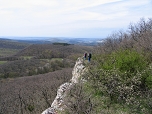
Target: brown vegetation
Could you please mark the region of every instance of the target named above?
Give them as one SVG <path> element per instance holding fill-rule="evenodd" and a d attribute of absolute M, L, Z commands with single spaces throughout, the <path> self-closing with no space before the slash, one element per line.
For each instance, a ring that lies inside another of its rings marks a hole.
<path fill-rule="evenodd" d="M 146 21 L 143 17 L 137 24 L 130 24 L 129 28 L 126 32 L 120 31 L 113 34 L 106 38 L 103 43 L 102 42 L 98 49 L 99 53 L 109 53 L 113 51 L 115 51 L 121 49 L 134 49 L 139 52 L 141 52 L 152 53 L 152 24 L 152 20 L 151 18 Z"/>
<path fill-rule="evenodd" d="M 57 88 L 63 83 L 66 82 L 71 79 L 72 71 L 72 70 L 70 67 L 69 69 L 65 69 L 41 75 L 37 75 L 28 77 L 14 78 L 4 79 L 0 81 L 0 114 L 39 114 L 44 110 L 50 106 L 56 95 Z"/>
<path fill-rule="evenodd" d="M 40 59 L 44 59 L 59 58 L 67 58 L 72 54 L 82 54 L 86 51 L 88 51 L 92 50 L 92 47 L 91 46 L 87 46 L 73 45 L 62 45 L 46 44 L 35 44 L 33 45 L 32 45 L 18 53 L 17 56 L 34 56 L 34 58 Z"/>
<path fill-rule="evenodd" d="M 8 40 L 4 39 L 6 40 L 0 39 L 0 48 L 14 49 L 23 49 L 29 45 L 30 44 L 25 43 L 13 42 L 15 41 Z"/>
<path fill-rule="evenodd" d="M 9 78 L 14 77 L 29 76 L 37 74 L 42 74 L 50 72 L 64 68 L 69 68 L 73 67 L 76 59 L 80 56 L 82 56 L 85 51 L 89 51 L 93 49 L 92 48 L 91 46 L 85 46 L 65 45 L 43 44 L 36 44 L 29 46 L 20 51 L 16 54 L 14 56 L 4 57 L 0 58 L 1 61 L 8 61 L 7 63 L 0 65 L 0 78 Z M 53 60 L 56 59 L 55 61 Z"/>

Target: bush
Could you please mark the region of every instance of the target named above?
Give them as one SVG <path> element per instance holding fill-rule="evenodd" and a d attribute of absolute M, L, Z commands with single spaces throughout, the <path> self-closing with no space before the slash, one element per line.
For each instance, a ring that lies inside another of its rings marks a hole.
<path fill-rule="evenodd" d="M 150 89 L 152 89 L 152 65 L 150 65 L 141 73 L 142 77 L 142 85 L 148 87 Z"/>
<path fill-rule="evenodd" d="M 94 59 L 98 66 L 94 66 L 90 65 L 89 68 L 89 74 L 84 77 L 88 80 L 87 84 L 89 85 L 88 87 L 88 91 L 91 91 L 94 97 L 93 99 L 99 98 L 102 103 L 100 104 L 97 100 L 93 103 L 98 105 L 101 110 L 106 109 L 106 111 L 110 109 L 113 110 L 113 107 L 117 107 L 117 111 L 119 110 L 124 111 L 122 110 L 127 110 L 128 113 L 142 113 L 146 112 L 149 113 L 152 111 L 151 108 L 151 102 L 147 98 L 151 99 L 150 94 L 149 95 L 146 93 L 151 93 L 150 90 L 152 86 L 152 69 L 151 64 L 148 68 L 148 63 L 146 59 L 141 54 L 136 52 L 136 51 L 127 49 L 129 50 L 120 50 L 113 52 L 109 54 L 98 54 Z"/>
<path fill-rule="evenodd" d="M 111 53 L 111 54 L 104 56 L 106 58 L 102 58 L 102 62 L 103 63 L 99 64 L 100 68 L 102 68 L 106 70 L 117 69 L 118 69 L 122 72 L 126 72 L 135 73 L 138 71 L 140 71 L 146 68 L 147 64 L 143 56 L 135 51 L 133 50 L 119 50 L 119 51 Z"/>
<path fill-rule="evenodd" d="M 152 75 L 151 75 L 147 77 L 146 80 L 146 85 L 150 88 L 152 88 Z"/>
<path fill-rule="evenodd" d="M 149 64 L 152 62 L 152 50 L 151 39 L 152 34 L 151 29 L 152 19 L 146 22 L 143 18 L 139 23 L 135 25 L 130 25 L 129 30 L 126 32 L 119 31 L 118 33 L 113 34 L 103 41 L 100 45 L 96 47 L 96 51 L 93 57 L 93 63 L 89 64 L 88 73 L 85 77 L 87 81 L 86 88 L 87 92 L 91 94 L 93 98 L 91 99 L 92 103 L 96 106 L 94 110 L 99 111 L 96 113 L 108 113 L 112 114 L 117 113 L 126 113 L 141 114 L 145 113 L 148 114 L 152 114 L 152 65 Z"/>
<path fill-rule="evenodd" d="M 29 104 L 27 107 L 30 112 L 32 112 L 34 110 L 34 106 Z"/>
<path fill-rule="evenodd" d="M 99 101 L 104 103 L 103 105 L 102 103 L 100 104 L 97 100 L 92 104 L 98 105 L 101 109 L 105 108 L 108 110 L 112 108 L 113 107 L 117 106 L 117 110 L 118 109 L 121 107 L 122 108 L 121 111 L 126 108 L 128 113 L 144 113 L 145 109 L 148 113 L 152 111 L 151 108 L 151 101 L 148 100 L 151 98 L 147 93 L 150 93 L 150 90 L 141 88 L 142 83 L 142 79 L 143 73 L 141 72 L 135 73 L 137 74 L 129 73 L 125 73 L 121 72 L 117 69 L 118 70 L 108 70 L 98 69 L 98 73 L 97 70 L 91 71 L 89 76 L 87 75 L 88 80 L 87 84 L 89 89 L 86 90 L 93 92 L 92 93 L 93 99 L 95 99 L 97 98 L 101 100 Z M 152 85 L 151 84 L 147 82 L 144 83 Z M 139 108 L 140 106 L 140 110 Z"/>

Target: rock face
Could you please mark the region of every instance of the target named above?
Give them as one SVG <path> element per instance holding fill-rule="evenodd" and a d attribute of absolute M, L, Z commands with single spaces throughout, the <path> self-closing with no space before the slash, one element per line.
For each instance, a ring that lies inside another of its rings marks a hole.
<path fill-rule="evenodd" d="M 66 95 L 66 91 L 69 90 L 72 85 L 78 83 L 81 78 L 80 78 L 83 73 L 84 73 L 86 69 L 84 65 L 83 64 L 84 60 L 83 62 L 83 58 L 78 58 L 75 65 L 73 70 L 72 73 L 72 80 L 71 78 L 70 82 L 67 82 L 63 84 L 58 88 L 57 95 L 52 104 L 51 107 L 42 112 L 42 114 L 57 114 L 57 110 L 61 110 L 60 111 L 64 110 L 64 104 L 63 106 L 64 102 L 64 99 Z"/>

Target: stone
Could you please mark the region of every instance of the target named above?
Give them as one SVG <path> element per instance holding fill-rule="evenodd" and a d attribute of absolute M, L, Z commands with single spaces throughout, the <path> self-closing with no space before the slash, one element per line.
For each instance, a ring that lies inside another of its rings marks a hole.
<path fill-rule="evenodd" d="M 67 82 L 63 84 L 58 88 L 57 95 L 52 104 L 51 107 L 42 112 L 42 114 L 57 114 L 57 111 L 61 111 L 64 110 L 64 99 L 66 95 L 66 91 L 70 89 L 72 86 L 73 85 L 79 82 L 80 78 L 85 71 L 86 69 L 84 65 L 83 64 L 84 61 L 82 57 L 79 57 L 77 60 L 72 72 L 72 79 L 69 81 L 71 82 Z"/>

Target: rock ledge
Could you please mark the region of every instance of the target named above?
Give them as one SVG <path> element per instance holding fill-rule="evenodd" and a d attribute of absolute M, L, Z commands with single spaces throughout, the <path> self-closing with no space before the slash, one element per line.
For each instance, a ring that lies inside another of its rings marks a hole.
<path fill-rule="evenodd" d="M 72 72 L 72 80 L 71 78 L 70 82 L 67 82 L 63 84 L 58 88 L 57 95 L 52 104 L 51 107 L 42 112 L 42 114 L 57 114 L 57 111 L 61 111 L 64 110 L 64 104 L 63 106 L 65 95 L 66 97 L 66 91 L 69 90 L 72 85 L 78 83 L 82 74 L 84 73 L 86 69 L 84 65 L 83 64 L 84 61 L 82 57 L 79 57 L 77 60 Z"/>

